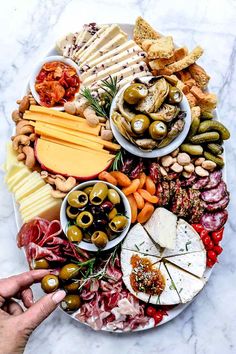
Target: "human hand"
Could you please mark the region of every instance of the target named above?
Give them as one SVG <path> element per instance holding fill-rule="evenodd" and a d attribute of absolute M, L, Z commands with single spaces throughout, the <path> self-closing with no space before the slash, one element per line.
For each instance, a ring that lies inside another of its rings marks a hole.
<path fill-rule="evenodd" d="M 50 271 L 46 270 L 33 270 L 24 273 L 0 280 L 0 354 L 19 354 L 23 352 L 30 335 L 35 328 L 55 310 L 58 304 L 62 301 L 66 294 L 64 290 L 59 290 L 55 292 L 44 296 L 34 304 L 32 289 L 29 287 L 34 283 L 39 282 Z M 26 311 L 23 310 L 20 304 L 16 302 L 13 298 L 21 300 L 25 307 Z"/>

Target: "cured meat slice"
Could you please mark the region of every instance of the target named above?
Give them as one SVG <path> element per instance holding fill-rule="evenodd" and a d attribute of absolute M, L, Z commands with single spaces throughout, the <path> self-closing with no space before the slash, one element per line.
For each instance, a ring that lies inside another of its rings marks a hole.
<path fill-rule="evenodd" d="M 221 200 L 225 195 L 227 191 L 227 189 L 226 185 L 224 181 L 221 181 L 220 184 L 217 185 L 217 187 L 207 190 L 201 193 L 201 197 L 205 202 L 210 203 L 215 203 Z"/>
<path fill-rule="evenodd" d="M 230 200 L 229 195 L 229 193 L 227 193 L 219 202 L 213 203 L 205 203 L 205 209 L 211 212 L 225 209 L 227 206 Z"/>
<path fill-rule="evenodd" d="M 182 181 L 181 182 L 181 186 L 184 187 L 192 186 L 195 182 L 197 180 L 197 176 L 194 174 L 193 174 L 190 176 L 191 177 Z"/>
<path fill-rule="evenodd" d="M 202 189 L 208 184 L 209 180 L 210 180 L 208 176 L 201 178 L 194 183 L 192 187 L 194 189 L 198 190 Z"/>
<path fill-rule="evenodd" d="M 164 206 L 168 204 L 170 200 L 170 190 L 169 183 L 168 181 L 164 181 L 162 182 L 163 194 L 163 200 L 162 198 L 163 206 Z"/>
<path fill-rule="evenodd" d="M 214 188 L 221 182 L 222 178 L 222 171 L 220 170 L 216 170 L 218 171 L 215 171 L 211 173 L 210 173 L 209 177 L 209 181 L 207 185 L 206 184 L 205 189 L 209 189 Z"/>
<path fill-rule="evenodd" d="M 211 231 L 215 231 L 222 228 L 226 222 L 228 217 L 228 212 L 225 210 L 221 211 L 218 211 L 214 213 L 204 213 L 201 219 L 201 223 L 206 230 Z"/>

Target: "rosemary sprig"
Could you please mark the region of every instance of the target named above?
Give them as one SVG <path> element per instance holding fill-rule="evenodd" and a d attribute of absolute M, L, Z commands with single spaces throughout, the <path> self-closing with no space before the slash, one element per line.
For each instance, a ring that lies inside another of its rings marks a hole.
<path fill-rule="evenodd" d="M 117 93 L 119 88 L 117 84 L 117 77 L 113 77 L 109 76 L 109 78 L 105 80 L 102 80 L 101 89 L 102 89 L 111 97 L 111 101 L 114 98 Z"/>
<path fill-rule="evenodd" d="M 115 157 L 112 165 L 111 168 L 112 171 L 119 171 L 124 162 L 123 159 L 122 151 L 119 151 L 116 155 Z"/>
<path fill-rule="evenodd" d="M 81 95 L 85 98 L 86 98 L 89 103 L 91 107 L 95 112 L 97 115 L 103 117 L 107 118 L 107 114 L 97 98 L 93 96 L 90 90 L 91 89 L 86 88 L 85 87 L 81 93 Z"/>

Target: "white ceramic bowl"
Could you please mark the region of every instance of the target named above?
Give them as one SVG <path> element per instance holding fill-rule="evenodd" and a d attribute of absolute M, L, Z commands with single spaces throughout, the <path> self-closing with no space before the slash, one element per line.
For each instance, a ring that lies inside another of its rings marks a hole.
<path fill-rule="evenodd" d="M 165 147 L 161 148 L 157 148 L 151 151 L 146 152 L 140 149 L 125 138 L 119 131 L 116 126 L 111 117 L 114 110 L 116 109 L 118 100 L 125 90 L 131 83 L 126 84 L 117 94 L 113 100 L 111 107 L 110 114 L 110 122 L 112 131 L 114 136 L 120 145 L 126 150 L 132 154 L 140 157 L 147 158 L 154 158 L 164 156 L 170 153 L 176 149 L 182 144 L 186 137 L 189 131 L 191 123 L 191 114 L 190 107 L 188 103 L 187 99 L 183 93 L 183 100 L 179 105 L 180 109 L 186 112 L 185 123 L 184 129 L 182 131 L 170 144 Z M 140 79 L 140 81 L 147 82 L 152 78 L 152 76 L 148 76 Z"/>
<path fill-rule="evenodd" d="M 70 59 L 62 57 L 64 56 L 52 55 L 54 56 L 49 56 L 45 58 L 39 62 L 38 63 L 33 71 L 33 73 L 30 79 L 29 84 L 30 89 L 33 96 L 39 105 L 40 103 L 40 99 L 39 95 L 36 91 L 35 88 L 35 84 L 36 78 L 40 71 L 43 65 L 50 62 L 57 61 L 62 62 L 73 67 L 76 71 L 78 76 L 80 75 L 80 73 L 78 65 L 73 61 Z M 54 106 L 56 107 L 51 107 L 51 108 L 56 110 L 63 111 L 64 110 L 64 106 Z"/>
<path fill-rule="evenodd" d="M 113 248 L 121 242 L 125 237 L 128 232 L 129 229 L 131 224 L 131 210 L 130 205 L 126 197 L 120 189 L 110 183 L 104 182 L 109 188 L 115 189 L 118 193 L 119 194 L 124 206 L 124 215 L 126 215 L 128 220 L 128 223 L 125 229 L 120 233 L 119 233 L 117 237 L 107 243 L 106 247 L 102 249 L 102 251 L 106 251 Z M 67 233 L 68 223 L 68 219 L 66 215 L 66 211 L 68 195 L 73 191 L 78 190 L 82 190 L 89 186 L 93 185 L 98 182 L 102 182 L 99 180 L 92 180 L 90 181 L 84 182 L 78 185 L 70 191 L 66 197 L 65 197 L 61 206 L 60 215 L 60 219 L 62 228 L 65 234 Z M 81 248 L 88 251 L 97 252 L 99 249 L 93 244 L 88 242 L 82 241 L 78 244 L 80 248 Z"/>

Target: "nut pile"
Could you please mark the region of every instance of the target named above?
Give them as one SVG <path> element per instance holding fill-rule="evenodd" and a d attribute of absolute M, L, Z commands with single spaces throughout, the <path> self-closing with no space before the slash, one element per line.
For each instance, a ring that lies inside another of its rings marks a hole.
<path fill-rule="evenodd" d="M 64 176 L 57 174 L 51 174 L 46 171 L 41 171 L 41 176 L 47 184 L 48 183 L 55 188 L 51 191 L 51 193 L 52 197 L 57 198 L 64 198 L 68 192 L 72 190 L 76 185 L 76 180 L 74 177 L 70 177 L 66 178 Z"/>

